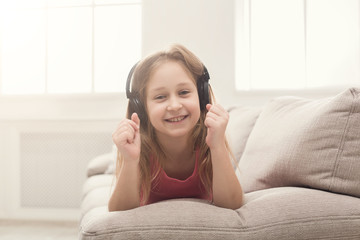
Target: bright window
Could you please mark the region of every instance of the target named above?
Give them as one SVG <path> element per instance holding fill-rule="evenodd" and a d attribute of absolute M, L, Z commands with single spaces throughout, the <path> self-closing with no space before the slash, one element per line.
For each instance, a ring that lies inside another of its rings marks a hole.
<path fill-rule="evenodd" d="M 0 93 L 5 94 L 31 94 L 119 92 L 124 91 L 127 74 L 132 65 L 140 59 L 141 55 L 141 1 L 137 0 L 43 0 L 32 1 L 19 0 L 15 1 L 2 2 L 0 8 L 1 15 L 0 68 Z"/>
<path fill-rule="evenodd" d="M 273 89 L 305 89 L 321 87 L 330 87 L 341 85 L 359 84 L 360 72 L 359 68 L 360 64 L 359 36 L 360 26 L 359 0 L 270 0 L 245 0 L 236 2 L 237 6 L 236 35 L 236 86 L 238 90 Z"/>

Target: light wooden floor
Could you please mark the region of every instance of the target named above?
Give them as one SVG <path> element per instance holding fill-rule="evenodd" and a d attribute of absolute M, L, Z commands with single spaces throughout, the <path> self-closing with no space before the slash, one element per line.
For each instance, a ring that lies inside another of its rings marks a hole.
<path fill-rule="evenodd" d="M 55 222 L 33 221 L 4 220 L 0 220 L 0 239 L 3 240 L 78 240 L 78 231 L 79 227 L 77 222 Z"/>

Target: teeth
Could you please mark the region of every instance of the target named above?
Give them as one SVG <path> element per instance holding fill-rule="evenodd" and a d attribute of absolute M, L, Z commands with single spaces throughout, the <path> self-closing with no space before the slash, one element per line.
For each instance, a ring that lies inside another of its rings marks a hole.
<path fill-rule="evenodd" d="M 168 119 L 169 122 L 177 122 L 182 120 L 186 117 L 182 116 L 184 117 L 179 117 Z"/>

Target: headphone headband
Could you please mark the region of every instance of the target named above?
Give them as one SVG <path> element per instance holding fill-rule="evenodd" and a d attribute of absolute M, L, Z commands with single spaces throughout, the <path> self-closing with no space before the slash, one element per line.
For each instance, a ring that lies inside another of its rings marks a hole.
<path fill-rule="evenodd" d="M 130 90 L 130 83 L 132 78 L 133 72 L 134 74 L 135 69 L 139 62 L 136 62 L 132 67 L 128 75 L 126 85 L 126 95 L 129 100 L 132 96 L 133 95 L 131 91 Z M 203 65 L 203 69 L 204 69 L 203 73 L 201 77 L 201 81 L 208 83 L 210 78 L 209 72 L 208 71 L 205 65 Z"/>
<path fill-rule="evenodd" d="M 126 87 L 126 95 L 129 100 L 132 96 L 132 92 L 130 92 L 130 84 L 133 73 L 134 72 L 136 67 L 138 63 L 138 62 L 135 64 L 134 64 L 129 73 L 127 78 Z"/>
<path fill-rule="evenodd" d="M 203 65 L 204 71 L 202 76 L 202 80 L 206 82 L 209 82 L 210 76 L 206 67 L 204 66 L 206 65 Z"/>

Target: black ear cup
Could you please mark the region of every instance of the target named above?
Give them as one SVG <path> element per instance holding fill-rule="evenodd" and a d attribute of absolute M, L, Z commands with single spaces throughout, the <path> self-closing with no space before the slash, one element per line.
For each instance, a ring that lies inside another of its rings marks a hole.
<path fill-rule="evenodd" d="M 204 65 L 204 70 L 203 74 L 197 82 L 198 96 L 199 96 L 200 108 L 201 110 L 205 110 L 206 109 L 206 105 L 210 103 L 209 88 L 209 81 L 210 77 L 206 67 Z"/>
<path fill-rule="evenodd" d="M 138 63 L 136 63 L 131 69 L 128 75 L 127 81 L 126 84 L 126 95 L 129 100 L 128 110 L 129 112 L 129 117 L 135 112 L 137 113 L 139 117 L 141 122 L 145 122 L 147 119 L 146 111 L 145 110 L 144 106 L 139 98 L 138 93 L 134 93 L 130 92 L 130 84 L 133 73 Z"/>
<path fill-rule="evenodd" d="M 147 116 L 146 111 L 144 107 L 144 106 L 140 100 L 137 96 L 135 96 L 130 98 L 129 97 L 129 101 L 128 110 L 130 114 L 130 116 L 135 112 L 136 112 L 141 122 L 143 123 L 147 121 Z"/>

